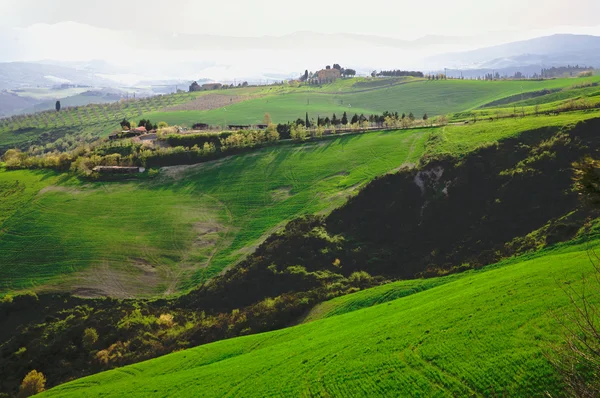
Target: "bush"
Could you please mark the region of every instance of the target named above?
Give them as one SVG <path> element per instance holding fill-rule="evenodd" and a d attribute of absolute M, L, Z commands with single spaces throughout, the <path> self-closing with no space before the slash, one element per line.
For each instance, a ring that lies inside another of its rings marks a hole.
<path fill-rule="evenodd" d="M 18 397 L 28 397 L 39 393 L 45 390 L 46 377 L 40 372 L 33 370 L 26 375 L 21 384 Z"/>
<path fill-rule="evenodd" d="M 85 347 L 88 348 L 92 347 L 98 340 L 98 334 L 95 328 L 86 328 L 83 335 L 82 341 Z"/>

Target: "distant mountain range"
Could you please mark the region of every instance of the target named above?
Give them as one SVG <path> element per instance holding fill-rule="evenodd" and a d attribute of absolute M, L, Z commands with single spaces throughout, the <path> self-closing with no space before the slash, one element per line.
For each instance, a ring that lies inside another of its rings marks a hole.
<path fill-rule="evenodd" d="M 539 69 L 543 67 L 574 65 L 582 65 L 600 67 L 600 37 L 594 36 L 561 34 L 538 38 L 464 52 L 444 54 L 427 58 L 426 63 L 437 68 L 470 69 L 494 69 L 530 67 L 534 66 Z"/>
<path fill-rule="evenodd" d="M 0 63 L 0 90 L 39 86 L 46 87 L 63 83 L 70 83 L 82 85 L 110 87 L 116 85 L 109 80 L 99 77 L 92 71 L 70 67 L 50 64 L 23 62 L 10 62 L 6 63 Z"/>

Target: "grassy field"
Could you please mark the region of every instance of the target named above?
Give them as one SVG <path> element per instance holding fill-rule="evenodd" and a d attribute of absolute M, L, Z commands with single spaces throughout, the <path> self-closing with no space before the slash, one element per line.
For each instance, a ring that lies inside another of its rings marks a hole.
<path fill-rule="evenodd" d="M 600 116 L 600 112 L 582 112 L 549 117 L 543 116 L 431 128 L 370 133 L 329 138 L 325 140 L 296 144 L 289 143 L 257 150 L 251 153 L 191 166 L 165 167 L 155 179 L 106 183 L 83 182 L 67 176 L 41 171 L 0 171 L 0 267 L 0 291 L 55 288 L 87 294 L 108 294 L 120 297 L 169 294 L 188 289 L 220 272 L 254 249 L 261 240 L 288 221 L 300 215 L 324 212 L 341 204 L 361 186 L 377 176 L 408 164 L 416 163 L 424 153 L 459 155 L 501 139 L 544 127 L 558 128 L 588 118 Z"/>
<path fill-rule="evenodd" d="M 551 344 L 560 341 L 561 331 L 552 314 L 560 314 L 570 310 L 568 297 L 561 287 L 581 288 L 582 275 L 590 274 L 593 269 L 586 251 L 588 243 L 567 244 L 541 254 L 511 261 L 507 264 L 438 280 L 401 282 L 343 297 L 321 305 L 330 307 L 328 317 L 279 331 L 221 341 L 74 381 L 57 387 L 41 395 L 46 397 L 107 396 L 233 396 L 256 397 L 293 396 L 344 396 L 348 397 L 389 396 L 434 397 L 459 396 L 500 396 L 525 397 L 561 394 L 557 376 L 543 355 Z M 363 309 L 366 298 L 383 303 Z M 390 301 L 386 299 L 395 289 L 398 298 Z M 333 316 L 331 309 L 343 315 Z M 419 292 L 428 283 L 427 289 Z"/>
<path fill-rule="evenodd" d="M 345 112 L 363 114 L 380 113 L 384 111 L 413 112 L 418 119 L 426 113 L 430 116 L 468 111 L 497 100 L 521 93 L 546 89 L 572 91 L 568 94 L 554 94 L 554 102 L 548 102 L 544 105 L 575 96 L 589 93 L 583 89 L 568 90 L 577 85 L 600 82 L 600 76 L 590 77 L 539 81 L 474 81 L 464 80 L 430 81 L 412 78 L 354 79 L 342 79 L 328 85 L 292 87 L 288 85 L 239 88 L 224 90 L 156 96 L 133 101 L 121 101 L 109 104 L 95 104 L 64 109 L 60 112 L 49 111 L 0 119 L 0 151 L 15 146 L 26 147 L 42 137 L 44 143 L 64 135 L 66 130 L 71 134 L 91 132 L 94 136 L 105 136 L 118 127 L 118 122 L 124 118 L 133 120 L 148 118 L 155 122 L 164 121 L 172 125 L 190 126 L 199 122 L 221 125 L 262 123 L 265 112 L 270 113 L 274 122 L 285 122 L 304 117 L 307 111 L 311 118 L 330 116 L 334 113 L 339 117 Z M 198 96 L 217 95 L 237 97 L 236 101 L 219 105 L 217 109 L 201 105 L 194 108 L 193 102 Z M 482 115 L 495 115 L 499 109 L 487 109 L 479 111 Z M 187 110 L 168 110 L 176 106 L 182 106 Z M 512 106 L 505 109 L 506 113 L 513 110 Z"/>
<path fill-rule="evenodd" d="M 461 80 L 433 81 L 410 79 L 405 81 L 383 80 L 391 83 L 386 85 L 372 85 L 379 80 L 350 79 L 319 87 L 286 88 L 277 86 L 270 91 L 263 91 L 260 98 L 251 99 L 222 108 L 210 110 L 193 110 L 174 112 L 151 112 L 143 115 L 153 120 L 163 120 L 171 124 L 190 125 L 200 122 L 219 125 L 232 124 L 252 124 L 262 122 L 265 111 L 269 113 L 275 122 L 285 122 L 303 118 L 307 111 L 312 118 L 330 116 L 335 112 L 339 119 L 344 111 L 350 114 L 363 114 L 380 113 L 384 111 L 413 112 L 418 119 L 426 113 L 430 116 L 458 112 L 476 108 L 496 100 L 523 92 L 547 89 L 569 88 L 584 81 L 580 79 L 561 79 L 541 81 L 479 81 Z M 586 78 L 586 83 L 600 82 L 600 77 Z"/>
<path fill-rule="evenodd" d="M 314 143 L 278 146 L 195 166 L 165 168 L 158 178 L 151 180 L 105 183 L 84 183 L 74 179 L 62 180 L 52 172 L 20 171 L 0 171 L 0 195 L 8 199 L 0 205 L 5 208 L 0 224 L 0 286 L 1 291 L 35 288 L 49 281 L 71 289 L 108 289 L 107 293 L 120 296 L 172 293 L 177 289 L 190 287 L 220 271 L 250 251 L 264 235 L 298 215 L 319 212 L 340 204 L 360 185 L 407 162 L 416 162 L 422 153 L 425 136 L 422 131 L 411 130 L 342 137 Z M 113 286 L 105 286 L 104 280 L 114 280 Z M 176 288 L 168 282 L 180 283 Z"/>

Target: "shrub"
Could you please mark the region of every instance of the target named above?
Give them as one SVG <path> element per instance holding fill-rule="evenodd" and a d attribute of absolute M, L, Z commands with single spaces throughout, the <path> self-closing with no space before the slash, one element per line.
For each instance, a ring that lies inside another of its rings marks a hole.
<path fill-rule="evenodd" d="M 169 314 L 161 314 L 158 319 L 157 322 L 161 327 L 170 328 L 174 326 L 175 324 L 173 315 Z"/>
<path fill-rule="evenodd" d="M 93 346 L 97 341 L 99 336 L 95 328 L 85 328 L 83 336 L 82 341 L 85 347 L 89 348 Z"/>
<path fill-rule="evenodd" d="M 365 288 L 371 285 L 372 284 L 372 280 L 373 278 L 367 272 L 363 271 L 356 271 L 358 272 L 353 272 L 348 278 L 349 283 L 353 286 L 361 288 Z"/>
<path fill-rule="evenodd" d="M 40 372 L 33 370 L 26 375 L 21 384 L 18 397 L 28 397 L 39 393 L 45 390 L 46 377 Z"/>

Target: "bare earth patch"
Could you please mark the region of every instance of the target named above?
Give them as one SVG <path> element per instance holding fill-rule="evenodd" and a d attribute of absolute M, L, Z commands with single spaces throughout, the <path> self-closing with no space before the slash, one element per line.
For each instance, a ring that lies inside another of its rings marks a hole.
<path fill-rule="evenodd" d="M 281 187 L 271 191 L 270 194 L 273 200 L 278 202 L 279 201 L 283 201 L 291 197 L 292 196 L 291 191 L 292 190 L 292 186 L 284 186 L 286 187 Z"/>
<path fill-rule="evenodd" d="M 82 192 L 81 190 L 76 189 L 68 187 L 60 186 L 49 185 L 41 189 L 38 194 L 40 195 L 45 193 L 48 192 L 61 192 L 74 194 L 78 194 Z"/>

